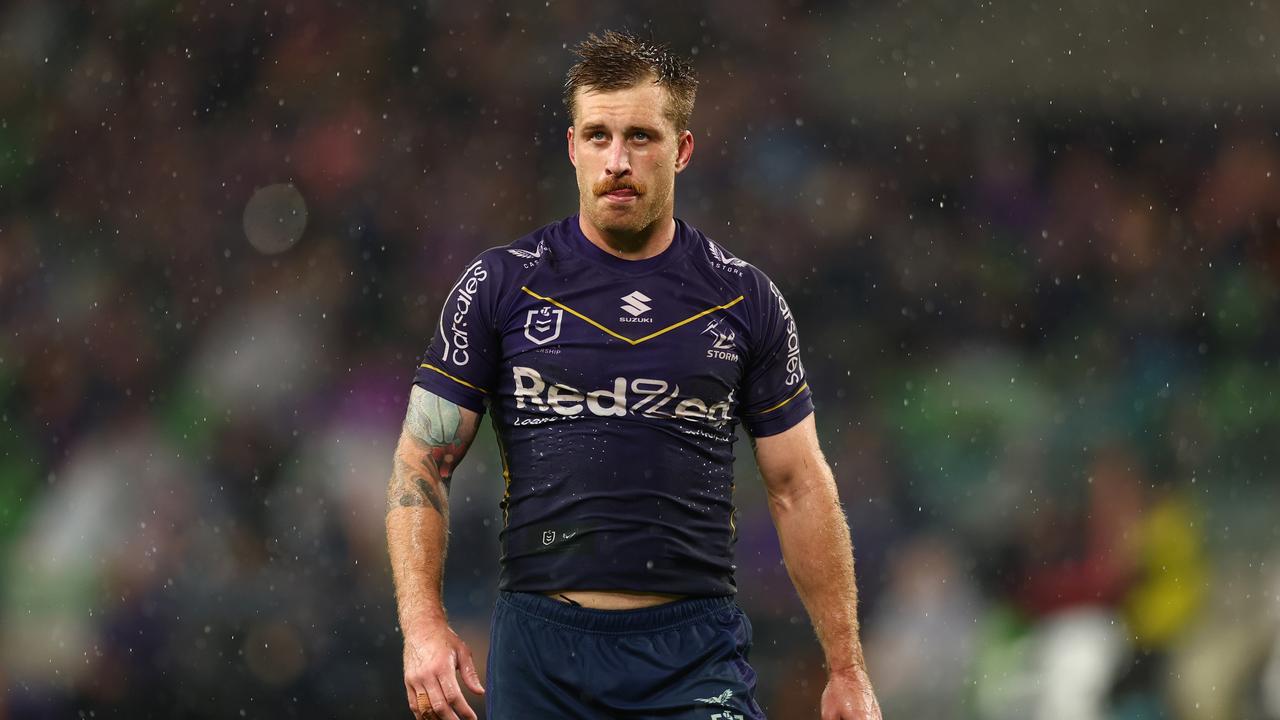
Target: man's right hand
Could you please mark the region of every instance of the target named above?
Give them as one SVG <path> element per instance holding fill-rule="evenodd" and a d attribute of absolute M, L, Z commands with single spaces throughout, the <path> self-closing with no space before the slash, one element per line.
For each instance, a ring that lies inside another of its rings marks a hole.
<path fill-rule="evenodd" d="M 447 624 L 440 622 L 412 635 L 406 633 L 404 651 L 404 680 L 409 706 L 415 718 L 435 720 L 476 720 L 477 716 L 465 699 L 458 683 L 458 672 L 468 688 L 479 695 L 484 693 L 470 649 Z"/>

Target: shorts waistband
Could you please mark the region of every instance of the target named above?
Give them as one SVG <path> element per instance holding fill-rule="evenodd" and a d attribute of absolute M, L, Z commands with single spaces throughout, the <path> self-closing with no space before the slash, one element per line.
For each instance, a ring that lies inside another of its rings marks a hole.
<path fill-rule="evenodd" d="M 605 610 L 575 606 L 535 593 L 500 591 L 498 597 L 498 602 L 526 615 L 581 631 L 615 634 L 653 632 L 689 623 L 733 606 L 733 596 L 687 598 L 651 607 L 626 610 Z"/>

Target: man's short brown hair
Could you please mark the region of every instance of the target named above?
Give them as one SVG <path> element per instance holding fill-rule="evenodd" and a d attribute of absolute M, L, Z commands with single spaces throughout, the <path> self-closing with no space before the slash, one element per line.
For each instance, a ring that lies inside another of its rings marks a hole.
<path fill-rule="evenodd" d="M 571 121 L 576 119 L 576 97 L 578 90 L 611 91 L 629 88 L 647 79 L 654 78 L 654 82 L 667 90 L 670 100 L 664 114 L 672 121 L 677 131 L 687 130 L 693 109 L 698 81 L 691 65 L 664 45 L 642 40 L 630 34 L 610 30 L 601 35 L 591 34 L 573 50 L 580 60 L 572 66 L 566 76 L 563 99 Z"/>

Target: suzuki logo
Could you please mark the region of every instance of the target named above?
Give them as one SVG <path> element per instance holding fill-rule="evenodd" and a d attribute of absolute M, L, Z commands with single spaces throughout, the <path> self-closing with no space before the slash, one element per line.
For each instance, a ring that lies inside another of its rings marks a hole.
<path fill-rule="evenodd" d="M 624 302 L 621 308 L 634 317 L 642 314 L 651 310 L 651 306 L 645 304 L 652 299 L 638 291 L 635 291 L 621 298 Z"/>

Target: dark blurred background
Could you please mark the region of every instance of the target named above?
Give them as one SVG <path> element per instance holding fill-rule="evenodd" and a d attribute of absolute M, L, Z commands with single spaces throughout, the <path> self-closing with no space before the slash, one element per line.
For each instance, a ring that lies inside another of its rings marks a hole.
<path fill-rule="evenodd" d="M 383 537 L 384 491 L 412 376 L 446 291 L 468 258 L 577 209 L 558 91 L 574 44 L 592 30 L 627 27 L 689 53 L 700 72 L 694 163 L 679 181 L 677 213 L 767 271 L 787 294 L 798 318 L 825 448 L 837 474 L 857 550 L 864 643 L 887 719 L 1107 720 L 1280 718 L 1280 367 L 1280 9 L 1273 3 L 728 2 L 630 3 L 87 2 L 18 0 L 0 10 L 0 718 L 405 718 L 398 634 Z M 814 718 L 824 678 L 820 651 L 785 572 L 746 444 L 740 445 L 739 601 L 755 619 L 759 694 L 771 718 Z M 445 589 L 453 623 L 482 658 L 496 578 L 500 475 L 488 423 L 453 487 L 453 535 Z"/>

